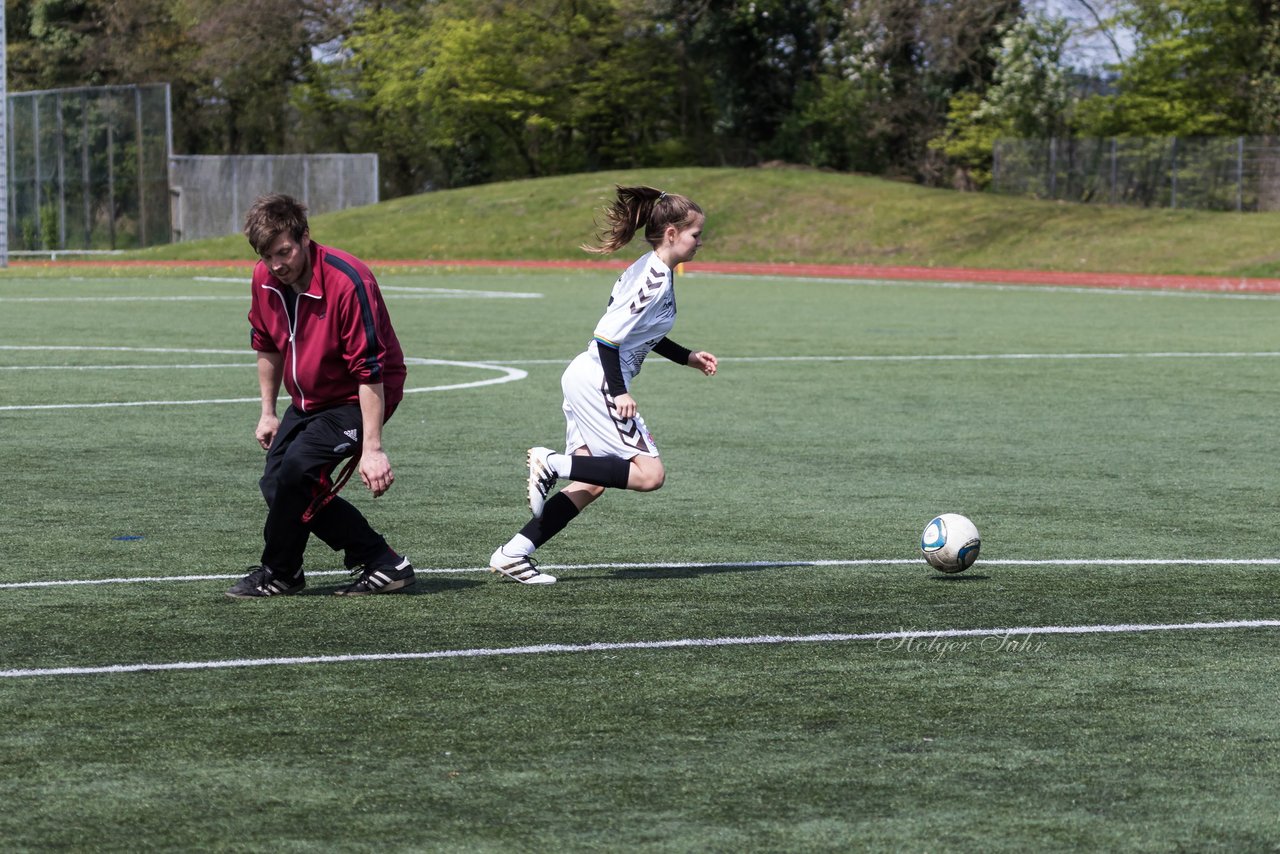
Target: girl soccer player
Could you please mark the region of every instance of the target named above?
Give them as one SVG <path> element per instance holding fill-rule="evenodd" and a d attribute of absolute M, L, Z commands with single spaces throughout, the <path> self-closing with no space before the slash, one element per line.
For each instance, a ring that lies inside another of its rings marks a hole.
<path fill-rule="evenodd" d="M 650 351 L 709 376 L 716 374 L 717 360 L 711 353 L 686 349 L 667 337 L 675 322 L 674 269 L 693 258 L 700 245 L 705 216 L 700 207 L 684 196 L 642 187 L 617 187 L 617 197 L 605 211 L 607 227 L 597 237 L 598 245 L 583 245 L 585 251 L 608 255 L 629 243 L 639 228 L 652 249 L 627 268 L 615 283 L 604 315 L 596 325 L 592 342 L 568 366 L 561 379 L 566 430 L 566 451 L 562 455 L 544 447 L 529 448 L 527 490 L 532 519 L 514 536 L 491 555 L 490 569 L 524 584 L 553 584 L 557 578 L 538 570 L 531 555 L 609 488 L 622 488 L 645 492 L 660 489 L 666 474 L 656 446 L 630 393 L 630 385 Z M 550 493 L 561 477 L 571 482 L 555 495 Z"/>

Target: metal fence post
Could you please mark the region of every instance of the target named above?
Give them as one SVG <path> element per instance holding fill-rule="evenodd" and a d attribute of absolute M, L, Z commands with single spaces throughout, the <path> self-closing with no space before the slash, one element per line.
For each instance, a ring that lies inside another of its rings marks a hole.
<path fill-rule="evenodd" d="M 40 136 L 40 113 L 37 99 L 32 99 L 32 131 L 34 168 L 33 185 L 35 235 L 34 240 L 37 245 L 31 248 L 41 248 L 43 231 L 42 217 L 43 215 L 41 198 L 42 194 L 41 178 L 42 180 Z"/>
<path fill-rule="evenodd" d="M 1110 148 L 1111 152 L 1110 163 L 1110 204 L 1114 205 L 1116 201 L 1118 180 L 1118 145 L 1116 137 L 1110 138 Z"/>
<path fill-rule="evenodd" d="M 1057 180 L 1056 145 L 1057 141 L 1057 137 L 1051 137 L 1049 141 L 1049 197 L 1053 199 L 1057 199 L 1057 194 L 1056 190 Z"/>
<path fill-rule="evenodd" d="M 57 141 L 57 161 L 58 211 L 58 243 L 56 248 L 61 249 L 67 248 L 66 237 L 66 225 L 67 217 L 66 202 L 65 135 L 62 94 L 58 93 L 55 98 Z"/>
<path fill-rule="evenodd" d="M 108 179 L 107 206 L 107 217 L 109 228 L 109 244 L 111 249 L 117 249 L 115 206 L 115 185 L 114 162 L 115 155 L 114 132 L 114 115 L 115 111 L 113 108 L 111 118 L 106 125 L 107 181 Z"/>
<path fill-rule="evenodd" d="M 1243 188 L 1244 174 L 1243 170 L 1244 150 L 1244 137 L 1237 137 L 1237 156 L 1236 160 L 1237 182 L 1237 189 L 1236 208 L 1237 212 L 1243 212 Z"/>
<path fill-rule="evenodd" d="M 81 120 L 81 179 L 83 206 L 84 249 L 92 248 L 92 183 L 90 161 L 89 110 L 89 101 L 87 93 L 81 91 L 80 98 Z"/>
<path fill-rule="evenodd" d="M 136 159 L 137 163 L 137 177 L 136 181 L 138 196 L 138 230 L 137 241 L 140 248 L 148 245 L 147 236 L 147 219 L 143 117 L 142 104 L 142 94 L 140 88 L 135 85 L 132 87 L 134 98 Z"/>

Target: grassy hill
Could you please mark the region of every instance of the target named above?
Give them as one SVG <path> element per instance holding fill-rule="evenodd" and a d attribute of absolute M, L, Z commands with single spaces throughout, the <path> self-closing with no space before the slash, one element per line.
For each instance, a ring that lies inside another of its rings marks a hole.
<path fill-rule="evenodd" d="M 498 183 L 395 199 L 370 206 L 312 218 L 312 236 L 368 259 L 583 259 L 579 245 L 591 236 L 593 218 L 616 184 L 643 183 L 690 195 L 709 213 L 702 260 L 948 266 L 1065 271 L 1096 271 L 1272 277 L 1280 275 L 1280 213 L 1245 214 L 1091 206 L 934 189 L 874 178 L 793 167 L 747 169 L 663 169 L 607 172 Z M 252 259 L 243 237 L 233 236 L 133 252 L 133 257 L 177 260 Z"/>

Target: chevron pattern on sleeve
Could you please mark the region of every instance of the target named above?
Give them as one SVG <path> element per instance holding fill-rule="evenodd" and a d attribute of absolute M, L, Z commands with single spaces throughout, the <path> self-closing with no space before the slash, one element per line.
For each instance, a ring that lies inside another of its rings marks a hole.
<path fill-rule="evenodd" d="M 630 304 L 630 312 L 634 315 L 642 312 L 661 290 L 666 281 L 666 277 L 664 273 L 651 267 L 646 281 Z"/>

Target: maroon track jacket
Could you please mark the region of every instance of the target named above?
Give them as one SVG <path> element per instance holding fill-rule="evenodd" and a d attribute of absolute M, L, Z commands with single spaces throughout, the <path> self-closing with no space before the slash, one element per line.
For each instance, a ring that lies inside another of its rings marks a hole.
<path fill-rule="evenodd" d="M 383 383 L 387 416 L 402 399 L 406 373 L 404 358 L 374 276 L 364 263 L 346 252 L 311 241 L 312 278 L 307 292 L 298 295 L 295 322 L 291 330 L 283 289 L 261 260 L 254 266 L 250 312 L 251 346 L 256 351 L 284 354 L 283 383 L 295 407 L 307 413 L 345 404 L 359 404 L 358 385 Z"/>

